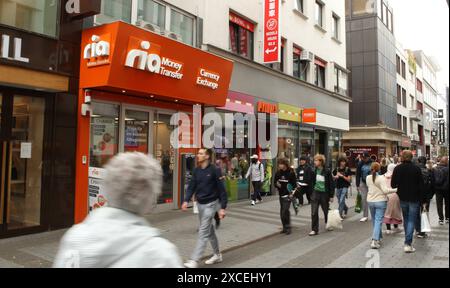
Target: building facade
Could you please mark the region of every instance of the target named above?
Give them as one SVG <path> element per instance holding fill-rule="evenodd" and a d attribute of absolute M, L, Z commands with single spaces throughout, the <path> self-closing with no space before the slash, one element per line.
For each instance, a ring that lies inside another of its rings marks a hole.
<path fill-rule="evenodd" d="M 397 100 L 396 45 L 393 27 L 393 11 L 386 1 L 367 0 L 363 1 L 350 0 L 346 2 L 347 48 L 347 68 L 351 70 L 350 93 L 352 100 L 350 107 L 350 131 L 344 134 L 344 150 L 353 157 L 364 152 L 369 152 L 374 161 L 385 155 L 393 155 L 397 153 L 400 145 L 409 145 L 409 138 L 404 137 L 402 129 L 398 124 L 397 115 Z M 405 110 L 403 115 L 407 115 Z"/>
<path fill-rule="evenodd" d="M 0 158 L 2 170 L 0 184 L 0 238 L 61 228 L 70 226 L 74 223 L 75 175 L 75 151 L 77 135 L 77 108 L 79 73 L 80 39 L 84 17 L 90 16 L 99 11 L 99 1 L 83 1 L 79 10 L 75 11 L 66 5 L 68 1 L 15 1 L 0 1 L 0 103 L 1 125 Z"/>
<path fill-rule="evenodd" d="M 345 28 L 345 4 L 337 1 L 280 1 L 281 62 L 268 65 L 263 64 L 263 36 L 264 10 L 261 1 L 213 1 L 199 0 L 187 1 L 173 0 L 169 1 L 149 0 L 114 1 L 103 0 L 101 6 L 101 13 L 93 18 L 95 28 L 84 31 L 102 31 L 119 20 L 138 27 L 134 30 L 128 26 L 133 35 L 139 34 L 138 29 L 147 32 L 146 36 L 158 34 L 157 41 L 162 41 L 161 37 L 172 39 L 163 46 L 179 46 L 190 51 L 200 49 L 221 59 L 225 58 L 234 62 L 226 98 L 219 104 L 221 97 L 211 97 L 202 101 L 192 99 L 192 90 L 190 97 L 178 98 L 175 94 L 169 95 L 164 91 L 147 88 L 154 100 L 171 102 L 169 107 L 174 107 L 174 99 L 178 105 L 185 105 L 183 109 L 168 109 L 170 114 L 179 111 L 189 112 L 187 105 L 199 103 L 204 113 L 216 112 L 220 115 L 227 113 L 257 113 L 278 114 L 280 121 L 278 132 L 278 156 L 288 158 L 295 169 L 301 155 L 312 156 L 317 153 L 326 154 L 330 166 L 335 164 L 337 157 L 342 150 L 342 133 L 349 129 L 349 102 L 347 83 Z M 106 124 L 102 119 L 106 118 L 114 137 L 119 142 L 112 146 L 110 156 L 126 149 L 125 135 L 130 121 L 136 126 L 136 117 L 126 116 L 127 112 L 143 111 L 147 113 L 141 121 L 143 125 L 147 118 L 152 117 L 154 123 L 163 125 L 168 132 L 173 128 L 170 124 L 170 118 L 155 118 L 155 109 L 152 101 L 141 99 L 143 90 L 116 85 L 108 84 L 106 94 L 97 92 L 99 83 L 80 86 L 79 109 L 83 106 L 86 89 L 93 95 L 92 116 L 79 116 L 79 133 L 83 133 L 80 128 L 90 123 L 90 139 L 78 140 L 83 142 L 82 149 L 77 153 L 78 161 L 77 170 L 77 179 L 85 179 L 77 188 L 76 221 L 81 221 L 89 209 L 101 206 L 104 199 L 99 198 L 102 161 L 94 161 L 101 153 L 93 140 L 95 128 Z M 169 141 L 158 143 L 158 131 L 143 135 L 149 144 L 146 151 L 155 154 L 167 172 L 167 190 L 159 203 L 160 209 L 177 209 L 180 205 L 188 180 L 185 176 L 194 165 L 195 150 L 184 151 L 172 148 Z M 254 148 L 216 149 L 216 165 L 222 168 L 226 176 L 227 191 L 231 200 L 248 199 L 251 189 L 244 176 L 249 164 L 251 155 L 267 153 L 269 147 L 258 145 Z M 266 169 L 264 191 L 271 194 L 272 178 L 276 165 L 275 161 L 264 161 Z M 82 80 L 86 63 L 82 58 Z M 113 54 L 111 61 L 121 63 Z"/>

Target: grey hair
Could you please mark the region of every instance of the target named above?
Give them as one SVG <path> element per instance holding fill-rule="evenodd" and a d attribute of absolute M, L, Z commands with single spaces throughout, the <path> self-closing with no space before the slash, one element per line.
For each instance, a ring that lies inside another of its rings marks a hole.
<path fill-rule="evenodd" d="M 112 207 L 125 210 L 138 215 L 145 215 L 150 213 L 156 203 L 157 197 L 161 194 L 162 186 L 162 171 L 160 163 L 152 156 L 136 152 L 131 153 L 121 153 L 111 159 L 105 167 L 106 173 L 104 178 L 105 196 L 109 207 Z"/>

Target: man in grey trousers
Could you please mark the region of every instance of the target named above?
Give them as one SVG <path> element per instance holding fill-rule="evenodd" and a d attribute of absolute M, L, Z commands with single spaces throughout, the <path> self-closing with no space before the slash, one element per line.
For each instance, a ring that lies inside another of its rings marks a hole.
<path fill-rule="evenodd" d="M 199 237 L 195 248 L 190 260 L 183 264 L 188 268 L 197 268 L 199 262 L 202 257 L 208 241 L 211 243 L 214 254 L 210 259 L 205 262 L 206 266 L 222 262 L 222 256 L 220 253 L 218 241 L 213 223 L 215 215 L 220 205 L 219 218 L 222 219 L 225 217 L 225 210 L 227 207 L 227 196 L 220 169 L 211 164 L 212 152 L 210 149 L 199 149 L 197 156 L 197 161 L 199 166 L 195 169 L 187 190 L 182 208 L 183 211 L 187 211 L 188 203 L 195 193 L 198 205 L 200 225 L 199 226 Z"/>

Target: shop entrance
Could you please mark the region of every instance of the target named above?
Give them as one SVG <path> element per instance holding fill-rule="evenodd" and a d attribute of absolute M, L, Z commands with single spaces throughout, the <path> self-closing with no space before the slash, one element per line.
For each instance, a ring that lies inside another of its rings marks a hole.
<path fill-rule="evenodd" d="M 23 230 L 41 228 L 43 223 L 43 202 L 44 196 L 42 192 L 44 164 L 43 157 L 45 126 L 46 95 L 41 93 L 37 97 L 25 91 L 0 87 L 0 163 L 1 167 L 0 198 L 0 237 L 4 234 L 21 234 Z"/>
<path fill-rule="evenodd" d="M 171 115 L 175 112 L 160 110 L 156 111 L 148 107 L 142 106 L 135 106 L 117 103 L 99 102 L 93 102 L 93 112 L 91 116 L 90 143 L 89 204 L 91 210 L 101 207 L 105 204 L 101 182 L 103 168 L 112 157 L 121 152 L 140 152 L 146 154 L 152 154 L 160 162 L 163 172 L 163 190 L 161 195 L 158 200 L 158 204 L 169 204 L 176 203 L 174 189 L 177 185 L 176 180 L 176 151 L 173 147 L 170 140 L 171 134 L 174 128 L 170 123 Z"/>
<path fill-rule="evenodd" d="M 315 154 L 318 154 L 327 155 L 326 150 L 327 152 L 327 132 L 325 131 L 320 130 L 316 130 L 315 141 L 315 150 L 316 148 Z"/>

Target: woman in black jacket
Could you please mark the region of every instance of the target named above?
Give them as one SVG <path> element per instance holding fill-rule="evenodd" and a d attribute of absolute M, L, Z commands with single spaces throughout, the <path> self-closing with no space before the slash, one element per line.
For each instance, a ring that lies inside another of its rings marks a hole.
<path fill-rule="evenodd" d="M 314 161 L 315 169 L 313 175 L 313 182 L 312 184 L 313 190 L 311 198 L 312 202 L 311 208 L 312 226 L 312 230 L 309 235 L 314 236 L 318 235 L 319 229 L 319 204 L 323 211 L 325 219 L 326 224 L 328 220 L 329 203 L 333 201 L 334 193 L 334 183 L 331 171 L 325 167 L 326 159 L 324 155 L 317 155 L 314 157 Z"/>

